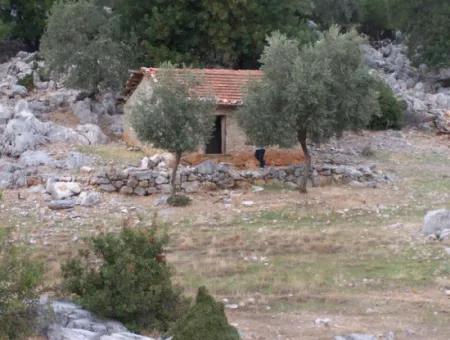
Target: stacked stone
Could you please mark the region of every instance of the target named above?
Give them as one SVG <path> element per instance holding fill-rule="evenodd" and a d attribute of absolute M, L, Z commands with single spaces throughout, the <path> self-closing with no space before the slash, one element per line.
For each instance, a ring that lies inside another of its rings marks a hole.
<path fill-rule="evenodd" d="M 258 170 L 238 170 L 227 164 L 217 164 L 211 161 L 206 161 L 194 167 L 181 167 L 177 179 L 177 185 L 181 185 L 182 192 L 191 193 L 221 189 L 230 189 L 247 185 L 264 184 L 276 182 L 295 187 L 302 182 L 304 174 L 304 166 L 300 165 L 285 167 L 274 167 Z M 118 192 L 122 194 L 144 196 L 159 193 L 170 193 L 170 172 L 166 166 L 161 166 L 151 161 L 151 168 L 129 168 L 122 171 L 110 169 L 92 177 L 90 183 L 99 187 L 103 192 Z M 376 170 L 375 166 L 368 166 L 356 167 L 328 165 L 314 167 L 309 177 L 313 186 L 322 186 L 336 184 L 354 184 L 360 186 L 370 186 L 375 187 L 377 183 L 388 181 L 388 177 Z"/>

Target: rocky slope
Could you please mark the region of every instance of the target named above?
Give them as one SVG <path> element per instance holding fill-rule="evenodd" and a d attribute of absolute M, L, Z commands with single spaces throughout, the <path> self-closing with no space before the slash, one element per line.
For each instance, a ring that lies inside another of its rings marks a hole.
<path fill-rule="evenodd" d="M 364 45 L 363 49 L 366 61 L 370 68 L 387 84 L 391 87 L 395 94 L 405 102 L 407 106 L 407 123 L 412 124 L 425 125 L 431 121 L 439 130 L 448 131 L 447 120 L 447 116 L 450 111 L 450 86 L 450 69 L 430 70 L 424 65 L 417 67 L 413 66 L 407 55 L 407 47 L 402 42 L 386 40 L 378 43 L 376 48 L 369 45 Z"/>

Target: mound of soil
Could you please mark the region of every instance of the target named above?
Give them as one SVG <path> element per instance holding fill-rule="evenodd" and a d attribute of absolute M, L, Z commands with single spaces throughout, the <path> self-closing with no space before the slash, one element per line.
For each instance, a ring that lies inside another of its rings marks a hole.
<path fill-rule="evenodd" d="M 196 165 L 208 159 L 218 162 L 222 162 L 230 164 L 239 169 L 254 168 L 258 168 L 259 163 L 254 156 L 254 153 L 249 151 L 244 151 L 231 154 L 223 155 L 207 155 L 199 153 L 193 153 L 188 155 L 183 158 L 183 163 L 191 165 Z M 285 166 L 302 163 L 305 159 L 301 150 L 290 150 L 268 149 L 265 156 L 266 164 L 269 166 Z"/>

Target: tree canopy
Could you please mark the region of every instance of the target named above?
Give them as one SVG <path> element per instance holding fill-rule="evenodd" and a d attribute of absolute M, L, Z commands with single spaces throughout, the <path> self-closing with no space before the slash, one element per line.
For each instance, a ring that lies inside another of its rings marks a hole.
<path fill-rule="evenodd" d="M 127 71 L 133 64 L 134 59 L 133 54 L 129 52 L 131 41 L 123 40 L 118 18 L 103 7 L 86 0 L 81 0 L 76 2 L 56 2 L 52 8 L 49 16 L 47 29 L 42 39 L 41 51 L 51 70 L 63 77 L 67 85 L 91 91 L 96 91 L 103 88 L 109 88 L 116 89 L 122 86 L 127 75 Z"/>
<path fill-rule="evenodd" d="M 172 194 L 176 193 L 176 171 L 183 153 L 194 151 L 201 145 L 206 143 L 210 137 L 214 123 L 212 113 L 216 104 L 213 99 L 200 97 L 192 90 L 201 83 L 202 79 L 187 69 L 183 70 L 176 69 L 171 63 L 165 63 L 158 71 L 156 80 L 152 80 L 148 87 L 140 86 L 134 94 L 135 98 L 129 106 L 129 112 L 130 122 L 138 137 L 141 141 L 151 143 L 156 147 L 172 152 L 177 157 L 172 178 Z"/>
<path fill-rule="evenodd" d="M 293 146 L 297 143 L 301 144 L 307 163 L 305 179 L 309 176 L 310 158 L 306 140 L 317 142 L 324 141 L 333 136 L 340 136 L 344 130 L 355 130 L 366 127 L 372 115 L 378 112 L 379 108 L 375 91 L 373 89 L 373 80 L 363 65 L 361 52 L 359 48 L 360 40 L 359 35 L 353 30 L 343 34 L 339 33 L 339 28 L 332 26 L 317 43 L 300 48 L 297 40 L 289 39 L 284 35 L 277 33 L 271 36 L 261 58 L 262 68 L 264 72 L 263 80 L 250 86 L 245 103 L 239 114 L 241 124 L 249 137 L 255 144 L 289 146 Z M 302 183 L 302 190 L 306 190 L 306 183 Z"/>

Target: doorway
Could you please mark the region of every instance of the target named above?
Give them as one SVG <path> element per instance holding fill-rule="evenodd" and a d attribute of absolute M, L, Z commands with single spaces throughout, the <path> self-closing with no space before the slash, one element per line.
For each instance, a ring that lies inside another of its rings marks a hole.
<path fill-rule="evenodd" d="M 225 139 L 224 137 L 225 123 L 224 125 L 225 120 L 225 116 L 215 116 L 215 121 L 214 123 L 213 132 L 209 141 L 206 145 L 206 154 L 221 154 L 225 152 L 224 143 Z"/>

